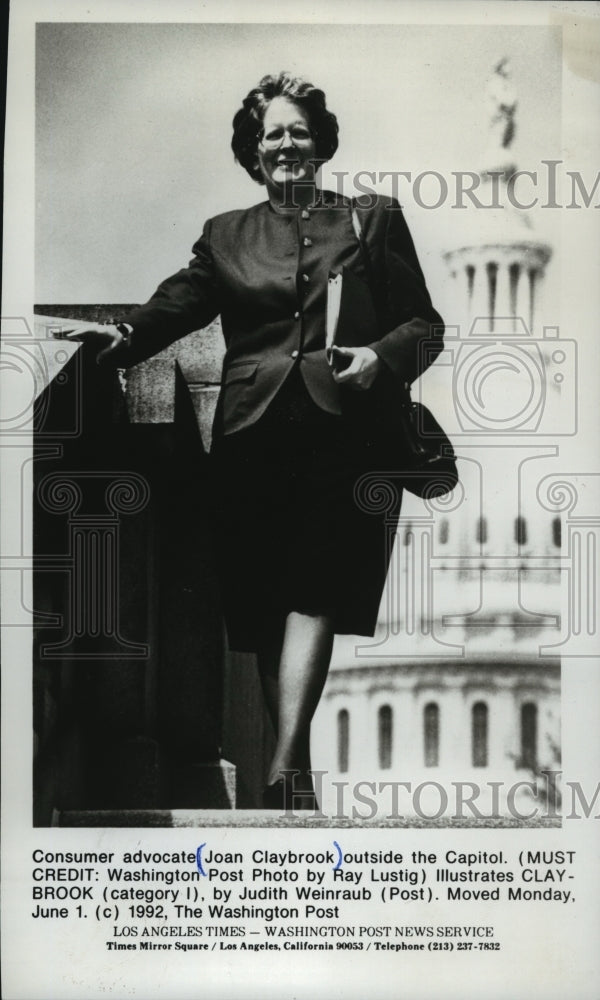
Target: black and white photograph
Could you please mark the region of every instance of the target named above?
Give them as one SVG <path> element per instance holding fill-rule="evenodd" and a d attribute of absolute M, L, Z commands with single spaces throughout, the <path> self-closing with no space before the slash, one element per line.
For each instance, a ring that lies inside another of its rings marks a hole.
<path fill-rule="evenodd" d="M 306 997 L 502 998 L 596 996 L 598 760 L 598 581 L 597 348 L 599 11 L 596 3 L 326 4 L 320 12 L 267 3 L 256 7 L 119 2 L 90 4 L 13 3 L 9 20 L 2 353 L 3 897 L 3 956 L 8 1000 L 133 995 L 178 998 Z"/>

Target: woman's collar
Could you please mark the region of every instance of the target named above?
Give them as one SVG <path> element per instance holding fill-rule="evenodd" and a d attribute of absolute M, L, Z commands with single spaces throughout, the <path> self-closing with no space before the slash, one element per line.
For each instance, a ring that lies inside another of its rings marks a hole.
<path fill-rule="evenodd" d="M 276 204 L 270 198 L 266 203 L 273 213 L 278 215 L 290 217 L 295 215 L 303 209 L 313 210 L 313 209 L 350 204 L 348 199 L 338 193 L 323 189 L 315 189 L 314 196 L 310 201 L 294 204 L 292 193 L 289 204 Z"/>

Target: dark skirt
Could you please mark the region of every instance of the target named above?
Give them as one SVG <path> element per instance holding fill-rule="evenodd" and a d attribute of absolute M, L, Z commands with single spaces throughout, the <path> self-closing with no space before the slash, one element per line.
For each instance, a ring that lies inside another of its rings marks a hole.
<path fill-rule="evenodd" d="M 216 440 L 212 454 L 216 522 L 219 533 L 218 546 L 226 622 L 230 649 L 254 652 L 290 611 L 331 615 L 335 632 L 373 636 L 401 501 L 396 484 L 389 494 L 396 499 L 382 511 L 367 509 L 355 496 L 356 483 L 368 472 L 385 473 L 382 455 L 375 442 L 339 416 L 326 413 L 313 402 L 296 367 L 264 415 L 251 427 Z"/>

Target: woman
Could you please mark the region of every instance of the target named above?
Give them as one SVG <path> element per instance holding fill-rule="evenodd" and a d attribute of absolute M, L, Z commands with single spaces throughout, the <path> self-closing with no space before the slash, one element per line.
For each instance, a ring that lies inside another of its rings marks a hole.
<path fill-rule="evenodd" d="M 399 461 L 396 442 L 347 418 L 358 397 L 375 399 L 388 386 L 412 381 L 441 349 L 442 323 L 430 301 L 408 229 L 397 201 L 373 195 L 352 214 L 350 201 L 318 187 L 318 170 L 338 149 L 338 121 L 327 108 L 324 93 L 307 82 L 285 73 L 265 77 L 248 95 L 234 118 L 232 147 L 237 160 L 266 191 L 269 199 L 247 210 L 230 212 L 207 221 L 190 265 L 162 283 L 149 301 L 116 323 L 73 331 L 70 337 L 103 341 L 100 357 L 119 366 L 136 364 L 185 334 L 207 325 L 220 313 L 226 345 L 222 388 L 216 413 L 213 452 L 215 507 L 221 536 L 224 601 L 230 647 L 256 652 L 264 697 L 278 738 L 264 794 L 264 807 L 290 805 L 293 786 L 295 808 L 314 804 L 310 755 L 310 725 L 326 679 L 335 633 L 373 635 L 388 562 L 385 524 L 354 503 L 354 485 L 361 474 Z M 364 343 L 339 350 L 332 368 L 325 352 L 325 321 L 328 275 L 344 268 L 369 281 L 380 319 L 377 329 L 364 329 Z M 362 248 L 357 237 L 356 217 L 362 232 Z"/>

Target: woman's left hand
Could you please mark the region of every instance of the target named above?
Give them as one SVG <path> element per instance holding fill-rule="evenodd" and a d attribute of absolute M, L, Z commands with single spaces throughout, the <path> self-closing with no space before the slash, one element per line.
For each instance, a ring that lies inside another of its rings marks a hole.
<path fill-rule="evenodd" d="M 334 357 L 350 363 L 341 371 L 332 370 L 335 383 L 360 391 L 368 390 L 373 384 L 381 366 L 381 361 L 377 354 L 370 347 L 333 347 Z"/>

